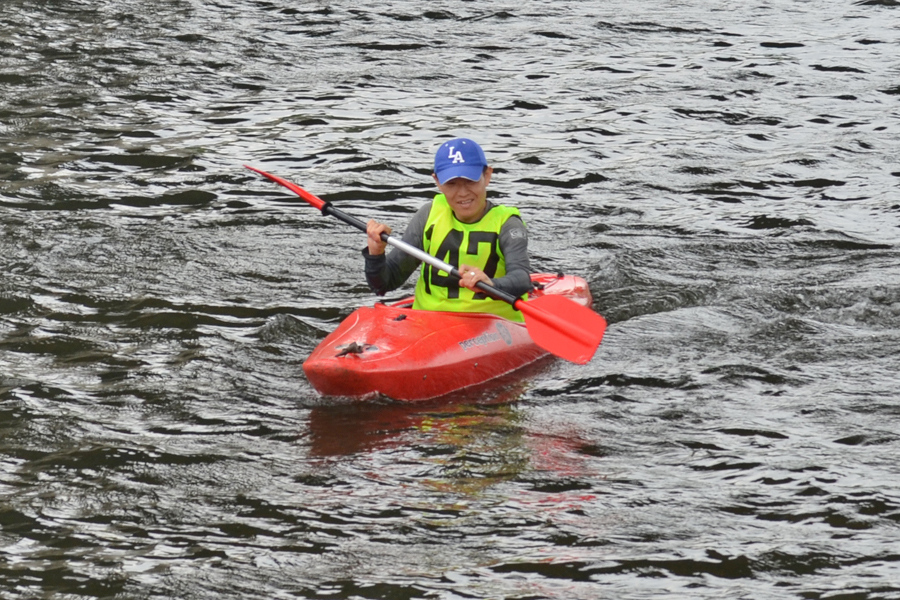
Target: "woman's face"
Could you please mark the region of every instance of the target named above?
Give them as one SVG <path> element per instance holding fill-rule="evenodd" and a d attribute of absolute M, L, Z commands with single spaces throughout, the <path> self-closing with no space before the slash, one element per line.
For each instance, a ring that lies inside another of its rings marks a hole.
<path fill-rule="evenodd" d="M 490 182 L 492 171 L 492 167 L 487 167 L 483 172 L 479 180 L 474 181 L 460 177 L 451 179 L 441 184 L 435 179 L 439 189 L 445 196 L 457 219 L 464 223 L 473 223 L 479 221 L 484 214 L 486 206 L 486 190 Z"/>

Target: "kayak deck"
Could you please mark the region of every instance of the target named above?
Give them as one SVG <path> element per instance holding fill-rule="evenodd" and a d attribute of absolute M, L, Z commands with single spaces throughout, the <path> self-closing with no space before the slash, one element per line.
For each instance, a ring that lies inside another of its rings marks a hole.
<path fill-rule="evenodd" d="M 524 324 L 510 321 L 496 315 L 413 310 L 411 297 L 389 304 L 381 303 L 357 309 L 317 346 L 302 366 L 306 376 L 316 390 L 325 396 L 366 397 L 382 395 L 395 400 L 412 401 L 431 399 L 505 375 L 545 357 L 548 353 L 533 342 Z M 531 277 L 537 286 L 528 299 L 543 295 L 562 295 L 586 307 L 591 307 L 592 298 L 585 280 L 569 275 L 536 274 Z"/>

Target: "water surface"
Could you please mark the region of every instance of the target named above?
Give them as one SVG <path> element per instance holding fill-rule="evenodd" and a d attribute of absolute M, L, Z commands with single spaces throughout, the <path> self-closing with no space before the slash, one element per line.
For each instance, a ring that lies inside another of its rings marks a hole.
<path fill-rule="evenodd" d="M 898 598 L 900 274 L 898 13 L 895 1 L 643 2 L 390 2 L 371 7 L 342 2 L 59 1 L 5 0 L 0 9 L 0 583 L 5 598 L 31 598 Z M 552 360 L 496 386 L 420 406 L 377 401 L 352 404 L 319 397 L 301 374 L 304 357 L 355 308 L 375 301 L 363 282 L 360 233 L 322 215 L 242 168 L 246 162 L 293 180 L 357 217 L 385 219 L 399 229 L 431 193 L 430 164 L 439 141 L 460 134 L 480 140 L 496 168 L 491 197 L 519 207 L 529 227 L 534 267 L 584 276 L 610 328 L 593 362 L 583 367 Z"/>

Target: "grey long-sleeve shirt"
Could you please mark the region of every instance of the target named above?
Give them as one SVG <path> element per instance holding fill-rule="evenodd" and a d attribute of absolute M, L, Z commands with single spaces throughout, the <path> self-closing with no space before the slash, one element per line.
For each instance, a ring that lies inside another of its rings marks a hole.
<path fill-rule="evenodd" d="M 492 278 L 493 286 L 514 296 L 520 296 L 532 289 L 527 244 L 527 231 L 521 219 L 514 216 L 507 219 L 501 229 L 499 239 L 499 246 L 505 260 L 506 276 Z M 369 286 L 376 294 L 381 296 L 401 286 L 418 267 L 422 262 L 397 248 L 393 248 L 385 254 L 377 255 L 370 255 L 366 247 L 362 252 L 365 258 L 365 274 Z M 424 229 L 433 202 L 427 202 L 414 215 L 402 237 L 402 241 L 423 250 Z M 486 207 L 490 210 L 494 205 L 489 200 Z"/>

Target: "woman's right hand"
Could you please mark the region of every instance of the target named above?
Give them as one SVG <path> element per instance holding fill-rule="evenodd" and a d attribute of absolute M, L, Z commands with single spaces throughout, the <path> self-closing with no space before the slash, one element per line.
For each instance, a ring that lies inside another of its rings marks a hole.
<path fill-rule="evenodd" d="M 384 254 L 387 243 L 380 238 L 382 233 L 390 234 L 392 230 L 388 225 L 378 222 L 371 218 L 367 223 L 368 249 L 370 255 L 379 255 Z"/>

